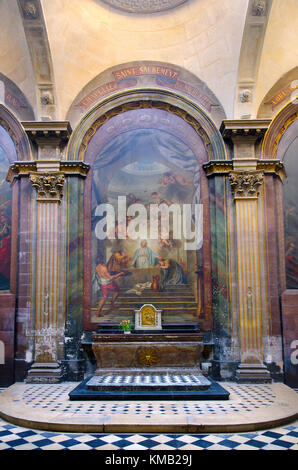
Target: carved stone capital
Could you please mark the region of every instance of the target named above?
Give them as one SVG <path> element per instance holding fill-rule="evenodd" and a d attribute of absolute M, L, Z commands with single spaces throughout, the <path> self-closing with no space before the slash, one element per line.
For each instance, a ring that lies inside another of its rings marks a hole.
<path fill-rule="evenodd" d="M 60 172 L 55 172 L 43 173 L 35 172 L 30 174 L 30 180 L 37 193 L 37 202 L 56 202 L 60 203 L 63 196 L 63 188 L 65 180 L 65 175 Z"/>
<path fill-rule="evenodd" d="M 263 182 L 264 178 L 262 172 L 250 171 L 234 171 L 229 174 L 229 179 L 233 194 L 234 199 L 257 199 L 259 195 L 259 189 Z"/>

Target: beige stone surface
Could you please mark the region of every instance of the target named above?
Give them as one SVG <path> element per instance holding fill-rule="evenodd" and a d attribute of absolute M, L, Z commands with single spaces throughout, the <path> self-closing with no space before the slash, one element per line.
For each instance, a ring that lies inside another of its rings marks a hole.
<path fill-rule="evenodd" d="M 124 401 L 117 402 L 93 401 L 69 401 L 68 394 L 78 383 L 66 383 L 59 385 L 33 385 L 21 383 L 16 383 L 3 392 L 0 396 L 0 417 L 15 424 L 33 428 L 69 432 L 176 432 L 183 433 L 206 432 L 240 432 L 270 428 L 294 421 L 298 416 L 298 397 L 296 392 L 283 384 L 261 385 L 240 385 L 229 383 L 221 383 L 230 393 L 230 399 L 226 401 Z M 202 413 L 198 413 L 197 407 L 201 407 Z M 159 413 L 162 405 L 163 414 Z M 90 414 L 90 404 L 93 410 Z M 116 406 L 119 410 L 114 412 Z"/>
<path fill-rule="evenodd" d="M 36 106 L 35 81 L 30 56 L 20 15 L 16 0 L 2 0 L 0 3 L 0 72 L 6 76 L 16 84 L 23 92 L 32 106 Z"/>
<path fill-rule="evenodd" d="M 274 0 L 267 28 L 259 69 L 256 91 L 255 108 L 254 113 L 256 114 L 263 98 L 274 85 L 281 77 L 292 69 L 297 66 L 298 60 L 297 42 L 298 20 L 298 4 L 297 0 Z"/>
<path fill-rule="evenodd" d="M 42 0 L 51 48 L 61 114 L 60 118 L 64 118 L 74 98 L 87 83 L 100 73 L 115 65 L 136 60 L 153 60 L 163 61 L 184 67 L 205 81 L 221 102 L 229 116 L 232 112 L 239 54 L 247 4 L 247 0 L 224 0 L 220 2 L 216 0 L 202 0 L 186 3 L 177 8 L 158 14 L 145 15 L 127 14 L 108 7 L 92 0 L 54 0 L 48 1 Z"/>
<path fill-rule="evenodd" d="M 114 66 L 134 61 L 147 60 L 160 61 L 183 67 L 204 81 L 222 103 L 228 118 L 233 118 L 238 111 L 234 109 L 238 96 L 237 87 L 239 60 L 245 22 L 247 18 L 249 0 L 198 0 L 186 2 L 178 7 L 164 12 L 152 14 L 130 14 L 119 11 L 95 0 L 41 0 L 53 62 L 53 69 L 57 94 L 58 119 L 64 119 L 71 104 L 82 88 L 99 74 Z M 278 80 L 297 65 L 298 0 L 274 0 L 270 14 L 255 80 L 253 102 L 252 117 L 255 117 L 262 100 Z M 13 81 L 24 93 L 36 111 L 37 94 L 35 89 L 36 81 L 22 22 L 17 0 L 1 0 L 0 5 L 0 71 Z M 254 60 L 255 53 L 251 45 L 250 58 Z M 244 104 L 241 109 L 242 115 L 246 109 Z"/>

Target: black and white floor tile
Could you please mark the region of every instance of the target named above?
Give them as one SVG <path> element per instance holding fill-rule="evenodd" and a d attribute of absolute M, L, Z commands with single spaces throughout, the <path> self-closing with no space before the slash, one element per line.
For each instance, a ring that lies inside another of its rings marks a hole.
<path fill-rule="evenodd" d="M 126 450 L 240 450 L 298 450 L 298 423 L 273 430 L 258 432 L 231 434 L 199 434 L 195 435 L 163 434 L 95 434 L 73 433 L 59 433 L 22 428 L 0 420 L 0 450 Z"/>
<path fill-rule="evenodd" d="M 141 434 L 110 434 L 62 433 L 30 429 L 17 426 L 0 419 L 0 450 L 118 450 L 141 450 L 164 451 L 171 450 L 176 451 L 191 450 L 298 450 L 298 422 L 270 430 L 232 434 L 151 434 L 147 433 Z"/>

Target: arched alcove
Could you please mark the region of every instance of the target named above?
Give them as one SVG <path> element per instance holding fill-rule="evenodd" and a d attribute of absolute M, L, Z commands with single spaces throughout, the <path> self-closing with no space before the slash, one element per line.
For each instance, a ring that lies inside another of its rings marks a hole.
<path fill-rule="evenodd" d="M 0 228 L 0 335 L 0 339 L 8 346 L 3 371 L 0 375 L 4 379 L 0 381 L 1 385 L 6 386 L 12 384 L 14 379 L 14 347 L 15 341 L 14 336 L 16 319 L 15 318 L 16 298 L 20 291 L 18 292 L 18 269 L 20 257 L 24 256 L 25 248 L 18 245 L 19 217 L 21 210 L 19 203 L 19 194 L 21 181 L 18 180 L 11 186 L 7 180 L 10 166 L 16 161 L 26 161 L 31 159 L 31 155 L 29 143 L 27 136 L 21 124 L 15 116 L 5 106 L 0 104 Z M 21 306 L 21 301 L 19 297 L 18 305 Z M 26 218 L 26 214 L 22 214 L 22 218 Z"/>
<path fill-rule="evenodd" d="M 281 303 L 281 311 L 283 338 L 283 348 L 285 375 L 285 382 L 292 386 L 297 386 L 297 377 L 296 366 L 291 361 L 291 344 L 296 339 L 297 323 L 298 279 L 298 233 L 297 218 L 298 194 L 297 190 L 298 164 L 298 105 L 294 100 L 286 105 L 273 120 L 265 136 L 262 151 L 262 158 L 269 159 L 275 159 L 283 164 L 285 174 L 283 180 L 277 179 L 271 183 L 272 187 L 271 194 L 274 199 L 274 213 L 267 217 L 270 225 L 275 219 L 276 241 L 276 250 L 272 257 L 277 259 L 277 275 L 279 282 L 277 286 Z"/>
<path fill-rule="evenodd" d="M 103 254 L 99 248 L 100 244 L 94 235 L 96 206 L 109 201 L 108 193 L 110 188 L 119 185 L 119 175 L 126 178 L 126 190 L 122 187 L 123 196 L 134 196 L 146 205 L 154 202 L 151 197 L 153 193 L 158 193 L 168 175 L 174 179 L 178 188 L 183 190 L 183 183 L 178 185 L 177 181 L 187 181 L 187 174 L 191 177 L 193 193 L 187 202 L 194 202 L 196 194 L 196 202 L 203 204 L 204 217 L 203 228 L 203 243 L 197 258 L 190 262 L 192 272 L 189 276 L 192 286 L 197 285 L 192 290 L 193 300 L 197 304 L 190 321 L 198 320 L 199 315 L 208 330 L 212 328 L 212 298 L 210 228 L 210 198 L 207 178 L 202 168 L 203 163 L 213 160 L 226 160 L 227 156 L 223 140 L 215 124 L 205 111 L 189 100 L 168 91 L 147 89 L 139 91 L 133 90 L 117 94 L 100 102 L 87 113 L 74 130 L 68 146 L 67 159 L 71 161 L 82 160 L 91 167 L 81 190 L 84 196 L 82 201 L 78 203 L 84 215 L 78 222 L 78 229 L 83 235 L 82 261 L 84 268 L 82 291 L 84 326 L 87 330 L 94 329 L 99 321 L 95 319 L 96 304 L 94 293 L 94 275 L 97 255 Z M 142 176 L 145 188 L 137 182 L 141 169 L 145 164 L 152 165 L 146 177 Z M 187 260 L 176 257 L 174 261 L 186 270 Z M 68 265 L 74 267 L 69 272 L 69 279 L 75 278 L 76 266 L 71 260 Z M 107 263 L 112 254 L 111 248 L 103 253 Z M 69 253 L 70 259 L 77 257 L 79 252 L 76 248 Z M 137 247 L 126 249 L 132 259 Z M 76 236 L 70 234 L 70 245 L 74 247 Z M 197 280 L 200 275 L 201 282 L 198 294 Z M 70 291 L 74 293 L 80 291 L 74 286 Z M 148 185 L 151 170 L 152 184 Z M 161 198 L 166 199 L 165 190 Z M 176 198 L 175 202 L 186 202 Z M 70 217 L 75 216 L 71 209 Z M 152 245 L 153 251 L 159 248 Z M 70 196 L 73 191 L 69 188 Z"/>

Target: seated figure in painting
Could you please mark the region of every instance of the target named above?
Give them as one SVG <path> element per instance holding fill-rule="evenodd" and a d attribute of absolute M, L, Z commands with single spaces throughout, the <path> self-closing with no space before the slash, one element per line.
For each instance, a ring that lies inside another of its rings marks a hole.
<path fill-rule="evenodd" d="M 179 285 L 187 283 L 187 277 L 181 265 L 172 259 L 166 258 L 162 258 L 159 263 L 161 274 L 161 281 L 162 289 L 164 289 L 168 286 L 173 285 Z"/>
<path fill-rule="evenodd" d="M 103 259 L 99 258 L 98 263 L 96 267 L 96 273 L 101 289 L 103 296 L 103 298 L 99 301 L 97 309 L 97 316 L 100 316 L 103 308 L 108 298 L 109 293 L 113 293 L 112 299 L 111 308 L 113 308 L 120 291 L 120 288 L 116 282 L 116 279 L 123 275 L 123 271 L 113 275 L 109 273 L 108 268 L 104 264 Z"/>
<path fill-rule="evenodd" d="M 159 256 L 152 251 L 147 245 L 147 240 L 142 240 L 140 248 L 136 249 L 132 258 L 132 262 L 134 267 L 139 268 L 147 268 L 152 266 L 156 266 L 158 264 Z"/>

